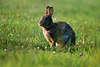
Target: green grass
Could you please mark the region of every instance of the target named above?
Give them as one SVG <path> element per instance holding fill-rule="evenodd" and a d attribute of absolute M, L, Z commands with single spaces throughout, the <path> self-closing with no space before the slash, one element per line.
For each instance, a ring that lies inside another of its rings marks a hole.
<path fill-rule="evenodd" d="M 0 67 L 100 67 L 100 34 L 99 36 L 100 32 L 100 1 L 98 0 L 51 0 L 22 0 L 0 0 Z M 76 45 L 74 46 L 66 46 L 63 48 L 51 48 L 50 49 L 49 44 L 45 39 L 42 33 L 41 27 L 38 26 L 38 22 L 40 17 L 43 15 L 44 15 L 46 5 L 50 5 L 54 7 L 54 13 L 53 17 L 57 19 L 53 21 L 60 20 L 65 21 L 70 24 L 70 25 L 74 30 L 76 34 Z"/>

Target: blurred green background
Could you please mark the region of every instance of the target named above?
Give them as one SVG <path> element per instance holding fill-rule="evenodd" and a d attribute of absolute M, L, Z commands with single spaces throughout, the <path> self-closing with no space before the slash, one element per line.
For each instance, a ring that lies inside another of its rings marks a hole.
<path fill-rule="evenodd" d="M 100 67 L 100 23 L 100 0 L 0 0 L 0 67 Z M 38 22 L 41 16 L 43 16 L 45 12 L 45 7 L 48 5 L 49 5 L 54 7 L 54 11 L 53 20 L 54 21 L 60 20 L 65 21 L 73 28 L 76 34 L 76 45 L 74 46 L 66 46 L 63 48 L 51 48 L 49 47 L 49 43 L 45 40 L 44 36 L 43 36 L 41 28 L 38 26 Z"/>

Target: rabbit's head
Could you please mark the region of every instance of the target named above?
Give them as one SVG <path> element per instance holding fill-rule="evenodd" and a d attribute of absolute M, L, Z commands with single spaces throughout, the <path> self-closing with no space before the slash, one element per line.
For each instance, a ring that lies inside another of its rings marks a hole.
<path fill-rule="evenodd" d="M 51 25 L 52 24 L 53 24 L 51 16 L 45 16 L 41 17 L 41 18 L 39 22 L 39 25 L 43 27 L 47 27 Z"/>
<path fill-rule="evenodd" d="M 49 27 L 52 23 L 53 25 L 52 17 L 53 11 L 53 7 L 47 6 L 45 12 L 45 16 L 42 16 L 39 22 L 39 25 L 43 27 Z"/>

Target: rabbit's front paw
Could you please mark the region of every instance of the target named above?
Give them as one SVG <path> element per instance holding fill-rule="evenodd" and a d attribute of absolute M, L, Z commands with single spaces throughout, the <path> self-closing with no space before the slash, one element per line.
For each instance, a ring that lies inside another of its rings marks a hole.
<path fill-rule="evenodd" d="M 55 41 L 51 41 L 53 42 L 50 42 L 50 47 L 51 49 L 54 45 L 54 48 L 56 46 Z"/>

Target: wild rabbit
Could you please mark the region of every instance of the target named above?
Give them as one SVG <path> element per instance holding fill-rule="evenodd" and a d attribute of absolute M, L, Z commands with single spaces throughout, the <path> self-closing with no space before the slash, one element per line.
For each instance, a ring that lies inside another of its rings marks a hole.
<path fill-rule="evenodd" d="M 53 23 L 52 17 L 53 13 L 53 7 L 47 6 L 45 10 L 45 16 L 41 17 L 40 21 L 39 22 L 39 26 L 41 26 L 43 31 L 44 36 L 47 40 L 47 42 L 48 40 L 51 48 L 54 44 L 55 45 L 58 47 L 58 46 L 62 47 L 66 45 L 66 44 L 69 45 L 75 45 L 75 33 L 71 27 L 70 26 L 70 25 L 65 22 L 59 21 Z"/>

